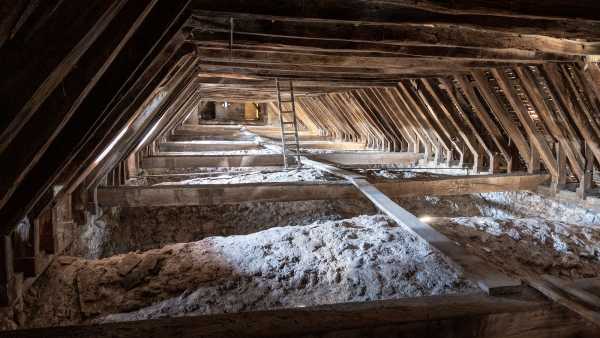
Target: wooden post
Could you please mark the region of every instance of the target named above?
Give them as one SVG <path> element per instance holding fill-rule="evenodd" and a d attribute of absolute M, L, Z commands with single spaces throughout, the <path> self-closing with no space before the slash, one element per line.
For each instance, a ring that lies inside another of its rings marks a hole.
<path fill-rule="evenodd" d="M 556 157 L 558 174 L 555 178 L 553 176 L 552 187 L 556 194 L 557 192 L 565 186 L 566 182 L 566 171 L 567 167 L 566 162 L 566 153 L 562 146 L 560 142 L 556 142 L 555 146 L 556 152 Z"/>
<path fill-rule="evenodd" d="M 587 199 L 587 194 L 591 186 L 592 181 L 593 167 L 594 157 L 590 146 L 586 141 L 584 148 L 585 156 L 585 167 L 584 173 L 580 178 L 580 182 L 579 186 L 577 190 L 577 196 L 583 200 Z"/>
<path fill-rule="evenodd" d="M 13 242 L 14 264 L 14 271 L 18 273 L 22 273 L 25 278 L 36 276 L 38 271 L 36 262 L 39 252 L 39 228 L 37 219 L 36 217 L 31 224 L 26 238 L 22 238 L 20 233 L 13 232 L 12 236 Z"/>
<path fill-rule="evenodd" d="M 53 208 L 47 208 L 40 214 L 35 222 L 39 229 L 39 238 L 38 236 L 39 243 L 37 247 L 46 254 L 51 254 L 55 253 L 55 232 L 53 212 Z"/>
<path fill-rule="evenodd" d="M 530 156 L 528 160 L 528 173 L 532 174 L 541 172 L 540 171 L 540 154 L 538 149 L 532 144 L 530 148 Z M 552 175 L 555 176 L 557 175 Z"/>
<path fill-rule="evenodd" d="M 0 260 L 0 306 L 5 306 L 10 304 L 14 299 L 14 274 L 13 265 L 12 242 L 10 236 L 2 236 L 0 239 Z"/>

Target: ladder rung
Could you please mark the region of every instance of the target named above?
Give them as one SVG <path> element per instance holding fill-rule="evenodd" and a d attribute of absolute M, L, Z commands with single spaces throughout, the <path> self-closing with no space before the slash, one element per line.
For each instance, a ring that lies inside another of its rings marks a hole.
<path fill-rule="evenodd" d="M 284 121 L 283 124 L 296 124 L 294 122 L 290 122 Z"/>

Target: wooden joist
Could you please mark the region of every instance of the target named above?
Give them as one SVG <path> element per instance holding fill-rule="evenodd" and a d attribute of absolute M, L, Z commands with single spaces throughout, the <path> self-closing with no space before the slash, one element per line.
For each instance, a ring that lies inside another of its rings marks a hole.
<path fill-rule="evenodd" d="M 147 169 L 166 168 L 220 167 L 261 167 L 282 166 L 282 157 L 278 154 L 248 155 L 184 155 L 177 153 L 173 155 L 161 155 L 149 157 L 142 160 L 142 167 Z M 417 162 L 421 156 L 413 153 L 395 153 L 373 152 L 342 152 L 338 153 L 317 154 L 312 157 L 321 160 L 331 162 L 346 166 L 363 165 L 395 165 L 408 166 Z"/>
<path fill-rule="evenodd" d="M 351 187 L 342 183 L 306 183 L 259 183 L 216 185 L 172 186 L 100 188 L 98 192 L 98 200 L 100 205 L 107 206 L 128 206 L 132 207 L 147 206 L 173 206 L 212 205 L 238 203 L 253 201 L 296 201 L 307 200 L 350 199 L 360 198 L 360 195 L 351 192 Z M 457 178 L 455 182 L 448 179 L 433 180 L 429 181 L 410 180 L 399 182 L 383 182 L 374 184 L 389 196 L 396 198 L 430 195 L 454 195 L 489 192 L 532 190 L 549 177 L 542 175 L 531 175 L 520 177 L 513 176 L 492 178 L 481 177 Z"/>
<path fill-rule="evenodd" d="M 169 168 L 184 168 L 207 167 L 260 167 L 283 166 L 283 160 L 281 155 L 216 155 L 182 156 L 178 155 L 174 156 L 155 156 L 142 159 L 142 168 L 146 169 Z"/>
<path fill-rule="evenodd" d="M 344 182 L 325 182 L 321 183 L 299 182 L 286 182 L 282 183 L 262 183 L 191 185 L 184 186 L 168 185 L 145 187 L 99 187 L 98 192 L 98 202 L 100 206 L 115 206 L 130 207 L 153 206 L 206 206 L 226 204 L 234 204 L 248 202 L 264 202 L 318 200 L 353 199 L 361 198 L 352 186 Z"/>
<path fill-rule="evenodd" d="M 26 336 L 31 338 L 42 337 L 76 337 L 80 338 L 139 337 L 157 338 L 171 336 L 175 331 L 180 338 L 205 337 L 209 338 L 240 337 L 279 337 L 296 338 L 345 336 L 362 337 L 437 337 L 485 338 L 508 337 L 521 338 L 572 337 L 591 338 L 597 336 L 597 331 L 587 323 L 574 315 L 567 313 L 560 307 L 538 297 L 526 298 L 491 297 L 480 295 L 465 295 L 461 296 L 436 296 L 318 306 L 312 307 L 213 315 L 167 318 L 138 321 L 0 332 L 0 337 Z"/>
<path fill-rule="evenodd" d="M 161 152 L 191 152 L 214 151 L 225 151 L 248 150 L 260 149 L 261 147 L 253 141 L 208 141 L 204 142 L 165 142 L 160 144 L 159 147 Z"/>
<path fill-rule="evenodd" d="M 400 165 L 407 166 L 414 165 L 422 156 L 419 154 L 412 153 L 390 152 L 341 152 L 337 153 L 331 153 L 310 155 L 310 157 L 319 160 L 336 163 L 336 164 L 344 166 L 365 165 Z"/>
<path fill-rule="evenodd" d="M 339 200 L 344 199 L 357 199 L 362 197 L 349 183 L 344 181 L 335 182 L 294 182 L 227 184 L 183 185 L 100 187 L 98 191 L 98 203 L 102 206 L 140 207 L 145 206 L 202 206 L 263 201 Z M 446 196 L 507 191 L 535 191 L 537 187 L 549 179 L 549 175 L 518 175 L 498 175 L 464 176 L 421 179 L 407 179 L 395 181 L 386 181 L 373 183 L 373 185 L 392 198 L 401 198 L 423 196 Z"/>

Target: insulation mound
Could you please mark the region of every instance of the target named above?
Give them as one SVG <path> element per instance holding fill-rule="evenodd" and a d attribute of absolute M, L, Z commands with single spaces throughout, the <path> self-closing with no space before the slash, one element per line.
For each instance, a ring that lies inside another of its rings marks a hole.
<path fill-rule="evenodd" d="M 162 182 L 155 185 L 190 185 L 213 184 L 229 184 L 252 183 L 279 182 L 323 181 L 331 181 L 336 179 L 330 175 L 313 168 L 302 168 L 292 170 L 271 172 L 267 171 L 256 171 L 233 174 L 234 175 L 225 174 L 217 176 L 196 178 L 174 182 Z"/>
<path fill-rule="evenodd" d="M 43 281 L 28 292 L 25 308 L 29 326 L 64 325 L 93 321 L 100 322 L 131 320 L 190 315 L 223 313 L 336 303 L 435 295 L 477 293 L 481 291 L 446 264 L 440 255 L 426 243 L 410 234 L 383 216 L 361 216 L 346 220 L 317 222 L 306 226 L 278 227 L 248 235 L 207 238 L 197 242 L 170 245 L 159 249 L 116 256 L 100 260 L 87 260 L 64 256 L 55 262 Z"/>
<path fill-rule="evenodd" d="M 436 218 L 432 220 L 432 225 L 452 239 L 462 244 L 467 250 L 501 268 L 508 273 L 523 277 L 533 274 L 547 274 L 574 279 L 595 277 L 600 274 L 600 229 L 531 217 L 527 218 L 503 219 L 488 217 L 459 217 L 457 218 Z"/>
<path fill-rule="evenodd" d="M 238 204 L 226 204 L 214 206 L 154 207 L 115 208 L 105 209 L 102 218 L 88 226 L 77 246 L 73 246 L 68 254 L 93 259 L 112 256 L 138 250 L 144 251 L 160 248 L 168 244 L 194 242 L 213 236 L 244 235 L 279 226 L 304 226 L 318 221 L 339 220 L 355 217 L 367 213 L 375 213 L 375 209 L 365 200 L 327 200 L 321 201 L 271 202 L 249 202 Z"/>
<path fill-rule="evenodd" d="M 485 193 L 479 194 L 486 202 L 490 210 L 496 209 L 501 213 L 505 213 L 514 217 L 536 217 L 541 215 L 546 219 L 554 221 L 588 226 L 593 228 L 600 229 L 600 214 L 596 211 L 584 208 L 576 203 L 560 200 L 559 198 L 545 197 L 539 194 L 523 191 L 518 192 L 505 192 Z"/>

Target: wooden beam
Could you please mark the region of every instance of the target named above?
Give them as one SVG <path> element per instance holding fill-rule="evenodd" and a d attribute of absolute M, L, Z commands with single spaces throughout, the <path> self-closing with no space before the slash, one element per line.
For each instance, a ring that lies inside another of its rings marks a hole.
<path fill-rule="evenodd" d="M 543 134 L 539 132 L 522 100 L 518 95 L 516 90 L 507 75 L 503 70 L 491 69 L 492 76 L 494 76 L 496 80 L 525 130 L 527 134 L 532 148 L 535 147 L 540 156 L 543 161 L 546 168 L 555 179 L 558 177 L 558 172 L 554 154 L 553 154 L 551 149 Z M 531 163 L 530 166 L 535 166 L 535 163 Z M 539 164 L 539 159 L 535 162 Z"/>
<path fill-rule="evenodd" d="M 209 338 L 258 337 L 277 337 L 296 338 L 345 336 L 362 337 L 423 337 L 440 338 L 444 337 L 479 338 L 511 337 L 516 338 L 566 338 L 571 337 L 592 338 L 598 332 L 582 319 L 567 313 L 562 308 L 540 298 L 520 299 L 505 297 L 490 297 L 479 295 L 460 296 L 435 296 L 355 303 L 326 305 L 313 307 L 198 316 L 189 316 L 125 322 L 0 332 L 0 337 L 12 337 L 19 335 L 35 338 L 40 337 L 60 337 L 97 338 L 120 337 L 127 338 L 143 336 L 150 338 L 157 338 L 169 336 L 176 332 L 180 338 L 203 337 Z"/>
<path fill-rule="evenodd" d="M 493 90 L 488 80 L 485 76 L 485 73 L 481 71 L 471 73 L 476 82 L 480 92 L 494 115 L 508 135 L 510 139 L 515 145 L 522 159 L 524 159 L 527 163 L 531 150 L 530 146 L 525 137 L 514 120 L 510 117 L 509 113 L 502 104 L 496 94 Z"/>
<path fill-rule="evenodd" d="M 128 121 L 124 132 L 117 143 L 109 143 L 103 150 L 106 156 L 100 160 L 94 159 L 81 175 L 77 178 L 79 182 L 84 180 L 87 189 L 97 186 L 102 178 L 130 154 L 144 148 L 154 140 L 153 135 L 164 120 L 168 120 L 176 112 L 178 99 L 189 96 L 194 87 L 191 85 L 198 61 L 189 53 L 181 56 L 179 61 L 171 68 L 167 79 L 162 79 L 162 85 L 153 89 L 151 96 L 145 99 L 143 105 L 135 107 L 135 113 Z M 186 46 L 182 46 L 184 52 Z M 71 186 L 76 187 L 79 183 Z"/>
<path fill-rule="evenodd" d="M 565 291 L 562 284 L 557 283 L 557 279 L 547 276 L 545 279 L 543 275 L 540 279 L 530 277 L 526 279 L 527 283 L 544 295 L 555 302 L 584 318 L 588 322 L 593 323 L 596 331 L 600 331 L 600 313 L 581 304 L 580 302 L 572 300 L 573 297 L 565 297 Z"/>
<path fill-rule="evenodd" d="M 11 98 L 3 103 L 3 114 L 0 114 L 0 154 L 7 147 L 40 107 L 45 100 L 77 65 L 79 61 L 102 34 L 128 1 L 93 1 L 89 3 L 62 3 L 54 8 L 42 7 L 53 11 L 44 20 L 31 26 L 39 28 L 31 35 L 23 33 L 13 37 L 12 41 L 3 47 L 0 59 L 2 77 L 0 81 L 0 92 L 4 98 Z M 52 53 L 48 53 L 48 42 L 60 35 L 61 41 L 52 45 Z"/>
<path fill-rule="evenodd" d="M 412 0 L 401 0 L 383 4 L 357 0 L 349 0 L 342 4 L 318 2 L 307 4 L 288 3 L 274 6 L 267 0 L 254 1 L 240 0 L 231 0 L 215 3 L 208 0 L 194 0 L 192 7 L 196 10 L 246 13 L 250 16 L 274 16 L 298 18 L 311 18 L 317 20 L 337 20 L 367 22 L 383 22 L 401 24 L 427 24 L 432 22 L 450 24 L 469 24 L 486 29 L 546 34 L 564 37 L 565 25 L 570 25 L 577 32 L 577 23 L 593 24 L 599 18 L 591 11 L 600 9 L 595 0 L 586 0 L 573 4 L 568 0 L 553 0 L 541 5 L 534 0 L 523 0 L 511 3 L 502 3 L 479 0 L 457 3 L 450 3 L 438 0 L 428 0 L 416 2 Z M 523 27 L 530 27 L 534 30 L 524 31 Z M 593 31 L 593 25 L 588 28 Z M 577 20 L 583 18 L 587 20 Z"/>
<path fill-rule="evenodd" d="M 375 22 L 346 20 L 340 21 L 319 19 L 327 14 L 316 13 L 313 18 L 297 17 L 300 12 L 287 16 L 253 15 L 234 13 L 230 10 L 224 13 L 196 10 L 191 26 L 201 31 L 225 33 L 229 31 L 229 18 L 233 17 L 235 21 L 235 36 L 256 35 L 269 35 L 319 39 L 384 42 L 408 45 L 418 44 L 482 48 L 517 49 L 532 51 L 537 50 L 550 53 L 564 54 L 593 54 L 598 48 L 597 44 L 568 39 L 532 34 L 523 34 L 512 32 L 480 29 L 474 28 L 470 22 L 462 22 L 462 24 L 440 25 L 430 26 L 430 22 L 418 24 L 403 24 L 384 22 Z M 399 21 L 408 15 L 400 12 L 395 21 Z M 597 36 L 598 32 L 590 32 L 589 36 Z M 356 8 L 364 8 L 366 4 L 362 3 Z M 434 31 L 442 34 L 431 36 Z M 506 17 L 499 20 L 506 21 Z"/>
<path fill-rule="evenodd" d="M 0 154 L 0 161 L 11 161 L 13 165 L 0 168 L 0 208 L 6 203 L 21 182 L 40 158 L 67 122 L 74 114 L 85 97 L 109 68 L 134 33 L 156 3 L 156 0 L 139 3 L 129 1 L 114 17 L 110 24 L 98 37 L 87 51 L 83 54 L 79 63 L 80 67 L 66 75 L 62 83 L 61 87 L 52 91 L 39 107 L 42 113 L 37 118 L 43 118 L 44 124 L 32 117 L 22 124 L 23 130 L 15 128 L 13 137 L 3 144 L 9 145 Z M 25 151 L 23 144 L 31 145 Z"/>
<path fill-rule="evenodd" d="M 280 154 L 254 155 L 193 155 L 183 156 L 178 154 L 167 156 L 154 156 L 143 159 L 142 163 L 142 167 L 147 169 L 166 168 L 218 167 L 257 167 L 282 166 L 282 158 Z M 322 160 L 336 163 L 347 166 L 358 165 L 406 165 L 416 162 L 420 158 L 420 154 L 408 153 L 368 152 L 363 153 L 349 152 L 338 153 L 316 154 L 312 157 Z"/>
<path fill-rule="evenodd" d="M 7 202 L 0 212 L 6 221 L 3 226 L 10 227 L 38 202 L 41 195 L 51 187 L 60 174 L 64 173 L 64 168 L 80 148 L 82 140 L 86 140 L 98 120 L 107 117 L 102 112 L 113 104 L 112 100 L 119 89 L 120 85 L 129 84 L 130 76 L 134 75 L 133 81 L 137 80 L 137 75 L 146 70 L 145 68 L 138 70 L 140 63 L 154 47 L 159 42 L 165 42 L 161 38 L 173 24 L 175 19 L 181 15 L 184 4 L 174 5 L 168 10 L 169 4 L 161 3 L 152 7 L 152 11 L 146 17 L 130 39 L 124 45 L 120 47 L 121 51 L 115 58 L 108 69 L 103 72 L 102 76 L 96 79 L 94 86 L 83 95 L 73 116 L 65 126 L 62 132 L 48 148 L 37 165 L 32 168 L 29 174 Z M 120 130 L 119 126 L 115 126 L 108 131 L 115 131 Z M 146 39 L 151 35 L 157 39 Z M 125 26 L 133 24 L 129 21 Z M 147 36 L 143 40 L 140 36 Z M 87 154 L 91 156 L 99 153 Z M 111 119 L 109 124 L 115 121 Z M 172 40 L 170 36 L 167 41 Z M 149 62 L 154 59 L 150 57 Z"/>
<path fill-rule="evenodd" d="M 190 185 L 130 186 L 112 187 L 99 187 L 98 192 L 98 202 L 100 206 L 109 207 L 180 206 L 206 206 L 224 204 L 234 204 L 246 202 L 326 200 L 358 199 L 362 197 L 348 182 L 297 182 Z M 518 191 L 535 191 L 539 185 L 543 184 L 549 180 L 549 175 L 483 175 L 481 176 L 462 176 L 427 179 L 408 179 L 396 181 L 385 181 L 373 183 L 373 185 L 392 198 L 403 198 L 421 196 L 449 196 L 495 192 Z"/>
<path fill-rule="evenodd" d="M 425 91 L 419 90 L 423 98 L 428 100 L 430 113 L 436 116 L 441 115 L 438 119 L 440 126 L 446 129 L 447 136 L 452 140 L 453 138 L 462 139 L 462 143 L 467 146 L 472 155 L 473 165 L 472 167 L 475 172 L 479 172 L 479 154 L 467 136 L 462 129 L 460 124 L 455 118 L 453 114 L 453 108 L 439 90 L 439 88 L 433 80 L 422 79 L 419 84 L 424 86 Z M 464 162 L 464 151 L 461 146 L 454 141 L 452 141 L 460 156 L 459 166 L 462 166 Z M 443 114 L 439 114 L 435 109 L 436 105 Z"/>
<path fill-rule="evenodd" d="M 184 168 L 207 167 L 260 167 L 283 166 L 283 159 L 281 155 L 227 155 L 223 156 L 219 155 L 184 156 L 183 156 L 155 156 L 142 159 L 142 168 L 146 169 L 169 168 Z"/>
<path fill-rule="evenodd" d="M 464 93 L 468 101 L 473 108 L 477 117 L 484 126 L 499 152 L 500 152 L 506 163 L 507 168 L 507 172 L 511 172 L 513 160 L 511 155 L 509 153 L 506 145 L 503 141 L 503 137 L 498 127 L 492 119 L 476 94 L 474 88 L 466 76 L 458 74 L 455 77 Z"/>
<path fill-rule="evenodd" d="M 561 159 L 566 155 L 573 171 L 576 176 L 581 176 L 583 172 L 583 159 L 581 154 L 578 150 L 576 134 L 572 131 L 567 117 L 562 110 L 556 113 L 553 110 L 546 102 L 534 76 L 526 67 L 516 67 L 515 71 L 518 75 L 525 90 L 533 105 L 552 134 L 558 141 L 560 145 L 560 153 L 557 158 Z M 558 161 L 558 165 L 559 177 L 563 174 L 559 172 L 567 169 L 561 167 L 561 161 Z M 562 178 L 557 178 L 557 181 L 562 181 Z M 556 108 L 560 104 L 557 101 Z"/>
<path fill-rule="evenodd" d="M 416 135 L 414 152 L 421 152 L 421 145 L 424 152 L 424 158 L 427 162 L 432 158 L 440 158 L 442 152 L 441 148 L 441 144 L 435 132 L 431 130 L 432 126 L 427 126 L 428 120 L 423 118 L 424 112 L 417 97 L 412 96 L 402 82 L 397 84 L 396 88 L 390 90 L 392 97 L 400 109 L 405 120 L 412 128 L 413 134 Z M 445 149 L 447 154 L 450 149 Z M 415 95 L 413 91 L 412 95 Z"/>
<path fill-rule="evenodd" d="M 413 123 L 412 117 L 408 111 L 410 109 L 407 105 L 407 103 L 402 96 L 400 90 L 397 88 L 386 88 L 384 90 L 389 98 L 391 103 L 394 107 L 394 111 L 405 132 L 407 137 L 410 141 L 409 148 L 407 151 L 411 151 L 417 153 L 421 153 L 420 144 L 424 146 L 424 158 L 428 161 L 430 156 L 428 144 L 425 140 L 426 138 L 423 136 L 422 131 L 417 125 Z"/>
<path fill-rule="evenodd" d="M 12 245 L 12 241 L 10 236 L 4 236 L 0 236 L 0 307 L 10 305 L 17 297 L 15 281 L 16 281 L 14 270 L 14 265 Z"/>
<path fill-rule="evenodd" d="M 207 206 L 225 204 L 235 204 L 247 202 L 269 202 L 315 200 L 356 199 L 361 197 L 352 186 L 344 182 L 285 182 L 283 183 L 262 183 L 203 185 L 192 185 L 186 186 L 170 185 L 146 187 L 102 187 L 98 189 L 98 202 L 100 206 L 108 207 L 113 206 L 131 207 L 154 206 Z"/>
<path fill-rule="evenodd" d="M 195 34 L 191 36 L 200 41 L 193 41 L 197 48 L 199 56 L 209 64 L 213 62 L 247 63 L 258 64 L 333 66 L 353 68 L 371 68 L 378 69 L 385 68 L 385 73 L 392 73 L 396 69 L 401 69 L 412 66 L 446 64 L 451 62 L 455 63 L 457 68 L 466 68 L 487 65 L 507 65 L 513 63 L 538 63 L 542 61 L 562 62 L 567 61 L 575 61 L 575 58 L 546 54 L 539 55 L 533 52 L 522 51 L 482 50 L 475 48 L 435 46 L 401 46 L 389 43 L 359 42 L 348 41 L 293 38 L 278 38 L 268 37 L 271 42 L 266 46 L 256 43 L 257 35 L 251 35 L 238 37 L 234 46 L 230 47 L 228 41 L 221 40 L 205 42 L 219 33 Z M 274 49 L 273 45 L 285 46 Z"/>
<path fill-rule="evenodd" d="M 561 102 L 561 103 L 569 114 L 569 118 L 573 121 L 578 131 L 581 135 L 590 149 L 597 161 L 600 161 L 600 135 L 597 134 L 592 126 L 594 122 L 588 119 L 585 113 L 577 103 L 577 98 L 573 97 L 573 94 L 567 88 L 567 84 L 569 81 L 564 78 L 563 74 L 558 66 L 554 64 L 549 64 L 544 66 L 548 79 L 549 84 L 555 89 Z M 581 144 L 581 152 L 585 151 L 585 145 Z"/>
<path fill-rule="evenodd" d="M 214 151 L 228 151 L 261 149 L 261 146 L 254 142 L 248 141 L 213 141 L 209 140 L 204 143 L 192 142 L 171 142 L 161 143 L 159 146 L 161 152 L 191 152 Z"/>
<path fill-rule="evenodd" d="M 163 35 L 155 42 L 155 46 L 140 65 L 136 74 L 129 78 L 135 82 L 122 88 L 126 90 L 119 101 L 115 103 L 102 121 L 98 121 L 99 125 L 93 134 L 81 140 L 83 145 L 65 169 L 62 178 L 66 185 L 67 190 L 76 189 L 71 185 L 77 185 L 83 172 L 93 165 L 97 158 L 97 154 L 101 153 L 118 136 L 121 131 L 120 127 L 128 123 L 131 118 L 135 115 L 139 108 L 155 90 L 179 60 L 185 54 L 185 50 L 181 47 L 186 35 L 180 32 L 183 21 L 188 19 L 182 12 L 177 19 L 166 24 L 168 28 L 165 28 L 165 23 L 155 23 L 151 24 L 153 30 Z M 147 48 L 143 41 L 153 42 L 146 39 L 139 39 L 141 44 L 136 47 L 137 51 Z M 84 122 L 73 120 L 73 124 L 80 125 Z M 164 10 L 162 15 L 172 12 Z M 169 20 L 164 16 L 165 21 Z"/>
<path fill-rule="evenodd" d="M 380 59 L 384 63 L 388 63 L 385 59 L 432 58 L 436 58 L 447 61 L 454 60 L 458 62 L 479 60 L 480 61 L 513 63 L 520 62 L 524 63 L 546 61 L 551 62 L 578 61 L 572 56 L 518 49 L 504 49 L 438 45 L 398 42 L 383 40 L 355 40 L 350 36 L 336 35 L 339 39 L 328 39 L 326 35 L 319 37 L 309 33 L 313 37 L 269 34 L 234 33 L 234 45 L 229 46 L 228 33 L 221 31 L 215 31 L 193 30 L 190 41 L 196 45 L 209 60 L 216 60 L 226 49 L 231 48 L 232 58 L 251 60 L 259 62 L 267 62 L 270 55 L 274 61 L 293 57 L 307 60 L 300 55 L 313 56 L 318 60 L 323 56 L 343 56 L 349 59 L 356 57 Z M 304 34 L 304 32 L 286 32 L 290 34 Z"/>
<path fill-rule="evenodd" d="M 461 94 L 457 91 L 453 83 L 446 78 L 440 78 L 441 83 L 452 104 L 457 110 L 459 117 L 457 123 L 459 126 L 463 124 L 467 126 L 467 131 L 463 133 L 472 142 L 474 138 L 478 143 L 479 149 L 487 154 L 489 166 L 488 171 L 490 174 L 494 174 L 495 164 L 495 157 L 475 126 L 467 111 L 471 111 Z M 474 160 L 474 168 L 477 167 L 478 172 L 482 169 L 480 166 L 483 160 L 483 156 L 477 152 L 477 156 Z"/>
<path fill-rule="evenodd" d="M 410 152 L 402 153 L 404 152 L 342 152 L 338 153 L 314 154 L 309 157 L 324 161 L 336 163 L 343 166 L 364 165 L 405 165 L 417 162 L 422 156 L 418 154 Z"/>

